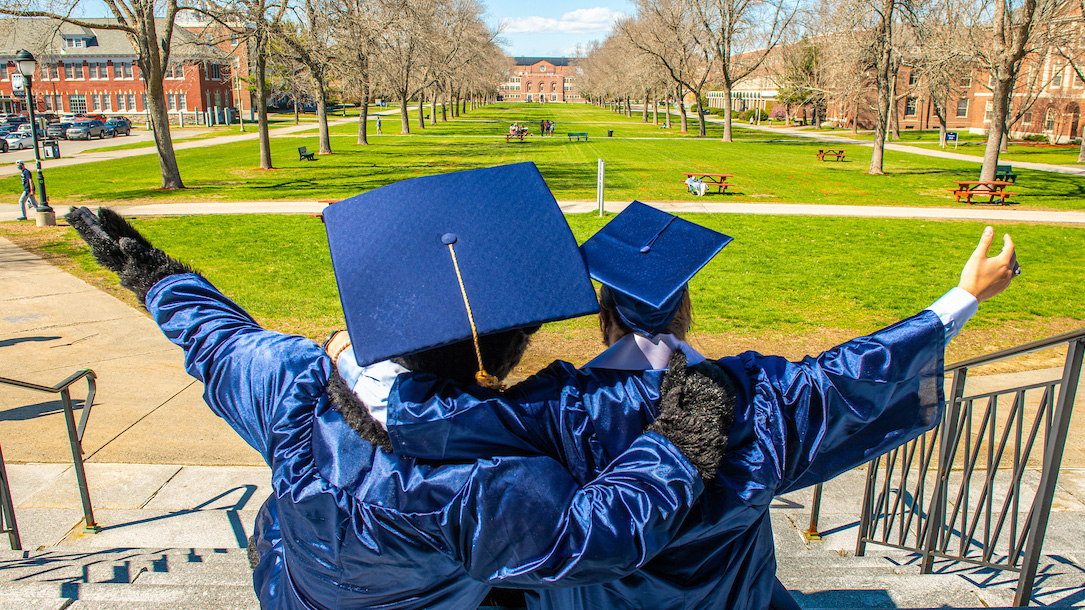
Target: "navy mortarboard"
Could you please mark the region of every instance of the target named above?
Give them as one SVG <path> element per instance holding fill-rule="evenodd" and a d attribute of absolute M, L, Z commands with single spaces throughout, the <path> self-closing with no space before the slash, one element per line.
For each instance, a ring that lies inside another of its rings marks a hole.
<path fill-rule="evenodd" d="M 688 281 L 724 247 L 731 241 L 731 237 L 651 207 L 638 201 L 634 201 L 581 246 L 591 277 L 613 290 L 616 309 L 623 322 L 639 333 L 653 335 L 666 328 L 678 309 Z"/>
<path fill-rule="evenodd" d="M 348 332 L 359 366 L 476 337 L 484 335 L 597 312 L 597 301 L 574 238 L 552 194 L 532 162 L 404 180 L 338 202 L 323 210 L 331 254 Z"/>

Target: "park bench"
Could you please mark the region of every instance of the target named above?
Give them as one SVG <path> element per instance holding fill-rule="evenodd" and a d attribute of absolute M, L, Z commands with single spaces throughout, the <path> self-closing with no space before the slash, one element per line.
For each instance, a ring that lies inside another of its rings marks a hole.
<path fill-rule="evenodd" d="M 1014 183 L 1002 180 L 994 181 L 953 181 L 958 185 L 956 189 L 951 189 L 958 203 L 964 201 L 971 205 L 975 203 L 995 203 L 1006 205 L 1012 204 L 1006 199 L 1010 196 L 1017 196 L 1016 192 L 1007 192 L 1005 187 Z"/>
<path fill-rule="evenodd" d="M 523 142 L 525 137 L 528 133 L 526 130 L 515 133 L 509 133 L 505 134 L 506 142 L 510 142 L 513 139 L 517 139 L 521 142 Z"/>
<path fill-rule="evenodd" d="M 817 156 L 823 163 L 827 157 L 835 157 L 835 161 L 843 161 L 846 155 L 844 149 L 819 149 Z"/>
<path fill-rule="evenodd" d="M 1012 183 L 1016 183 L 1016 174 L 1013 172 L 1012 165 L 996 165 L 996 170 L 994 178 L 995 180 L 1011 182 Z"/>
<path fill-rule="evenodd" d="M 588 133 L 584 132 L 571 132 L 567 134 L 569 141 L 578 141 L 578 142 L 582 139 L 586 141 L 588 140 Z"/>
<path fill-rule="evenodd" d="M 302 146 L 298 147 L 299 161 L 304 160 L 312 161 L 315 160 L 315 153 L 311 152 L 307 152 L 307 146 Z"/>
<path fill-rule="evenodd" d="M 709 188 L 716 186 L 718 194 L 725 194 L 725 191 L 728 186 L 733 186 L 733 184 L 726 182 L 726 178 L 733 177 L 733 174 L 695 172 L 694 172 L 682 172 L 686 178 L 696 178 L 702 181 Z M 687 184 L 684 179 L 682 183 Z"/>

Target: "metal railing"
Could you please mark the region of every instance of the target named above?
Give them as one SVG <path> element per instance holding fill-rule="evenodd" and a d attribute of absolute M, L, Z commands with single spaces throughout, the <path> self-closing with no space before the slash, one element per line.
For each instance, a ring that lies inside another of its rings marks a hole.
<path fill-rule="evenodd" d="M 90 413 L 96 391 L 96 375 L 91 369 L 84 369 L 74 373 L 62 381 L 52 386 L 45 386 L 23 381 L 0 377 L 0 383 L 42 392 L 60 394 L 72 454 L 73 464 L 78 484 L 84 515 L 86 529 L 90 531 L 100 530 L 95 521 L 84 466 L 81 442 Z M 82 415 L 77 426 L 69 387 L 81 378 L 87 379 L 88 391 L 82 407 Z M 17 544 L 17 529 L 13 507 L 10 516 L 10 525 L 16 532 L 12 542 Z M 10 502 L 10 492 L 6 487 L 6 473 L 4 473 L 4 492 Z"/>
<path fill-rule="evenodd" d="M 6 533 L 9 537 L 9 542 L 11 550 L 21 550 L 21 542 L 15 517 L 14 506 L 2 453 L 0 450 L 0 534 Z"/>
<path fill-rule="evenodd" d="M 1031 595 L 1059 472 L 1085 352 L 1085 328 L 950 365 L 945 372 L 954 375 L 941 422 L 933 430 L 869 462 L 860 520 L 856 554 L 862 556 L 868 543 L 912 551 L 922 554 L 921 573 L 931 573 L 936 558 L 968 562 L 996 569 L 1019 571 L 1015 606 L 1027 606 Z M 1067 344 L 1068 349 L 1060 379 L 965 396 L 968 371 L 975 367 Z M 1034 455 L 1042 447 L 1042 462 Z M 1035 467 L 1042 466 L 1037 480 Z M 816 528 L 816 515 L 812 515 L 812 525 Z"/>

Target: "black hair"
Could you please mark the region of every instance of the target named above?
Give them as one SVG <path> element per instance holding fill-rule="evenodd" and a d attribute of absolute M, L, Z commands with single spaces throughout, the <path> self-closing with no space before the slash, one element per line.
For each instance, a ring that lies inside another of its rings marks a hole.
<path fill-rule="evenodd" d="M 412 371 L 419 372 L 428 372 L 463 383 L 475 383 L 475 374 L 478 370 L 478 362 L 473 341 L 469 339 L 392 359 L 397 363 Z M 508 376 L 519 363 L 529 344 L 531 336 L 540 329 L 540 325 L 479 336 L 479 343 L 484 367 L 487 372 L 500 380 Z"/>

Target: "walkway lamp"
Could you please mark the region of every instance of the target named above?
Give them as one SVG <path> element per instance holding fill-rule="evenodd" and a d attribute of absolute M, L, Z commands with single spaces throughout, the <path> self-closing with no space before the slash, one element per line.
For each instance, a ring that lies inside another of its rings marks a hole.
<path fill-rule="evenodd" d="M 32 80 L 36 64 L 36 59 L 29 51 L 22 49 L 15 54 L 15 62 L 18 72 L 23 76 L 25 93 L 35 157 L 39 195 L 39 200 L 37 209 L 37 226 L 48 226 L 55 225 L 55 213 L 49 205 L 41 165 L 34 101 L 32 90 Z"/>

